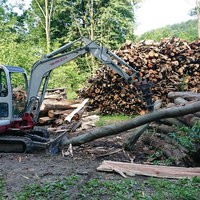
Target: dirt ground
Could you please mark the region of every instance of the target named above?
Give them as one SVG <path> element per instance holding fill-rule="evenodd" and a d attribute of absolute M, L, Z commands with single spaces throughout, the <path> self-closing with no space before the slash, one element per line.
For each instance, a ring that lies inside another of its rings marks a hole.
<path fill-rule="evenodd" d="M 132 132 L 131 130 L 128 131 L 115 136 L 111 136 L 104 138 L 99 139 L 79 146 L 72 146 L 72 154 L 69 153 L 67 146 L 61 149 L 58 153 L 53 156 L 40 152 L 32 154 L 20 154 L 0 155 L 0 177 L 4 177 L 6 181 L 7 187 L 5 192 L 8 197 L 11 192 L 16 192 L 21 190 L 25 184 L 31 184 L 35 183 L 38 184 L 43 183 L 49 181 L 54 181 L 58 178 L 61 179 L 68 176 L 76 174 L 80 176 L 80 180 L 79 184 L 83 184 L 87 182 L 91 179 L 99 178 L 104 180 L 108 179 L 115 180 L 121 178 L 119 174 L 98 172 L 96 168 L 105 160 L 128 162 L 134 161 L 136 163 L 145 163 L 149 162 L 148 159 L 155 151 L 150 148 L 150 146 L 146 145 L 139 140 L 136 144 L 134 151 L 125 151 L 123 146 L 125 140 L 129 137 Z M 142 176 L 137 176 L 133 179 L 139 180 L 143 180 L 149 178 Z"/>
<path fill-rule="evenodd" d="M 69 147 L 64 148 L 59 152 L 53 156 L 48 155 L 43 152 L 32 154 L 20 154 L 0 155 L 0 175 L 4 177 L 6 181 L 7 185 L 6 190 L 8 197 L 10 192 L 10 191 L 15 192 L 20 191 L 22 187 L 26 184 L 39 183 L 56 180 L 58 178 L 63 178 L 69 175 L 76 174 L 80 176 L 83 183 L 93 178 L 96 178 L 100 176 L 106 179 L 108 178 L 119 178 L 119 174 L 97 172 L 96 168 L 101 164 L 103 160 L 108 160 L 129 162 L 133 159 L 134 161 L 141 162 L 144 154 L 137 153 L 137 155 L 132 152 L 124 151 L 123 144 L 125 137 L 131 132 L 127 132 L 127 134 L 122 133 L 121 135 L 104 138 L 79 146 L 72 147 L 73 151 L 73 155 L 65 155 Z"/>

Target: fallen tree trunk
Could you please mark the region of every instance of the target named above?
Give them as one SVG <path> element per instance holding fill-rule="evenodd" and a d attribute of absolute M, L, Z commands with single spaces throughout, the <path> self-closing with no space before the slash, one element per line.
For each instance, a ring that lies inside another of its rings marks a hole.
<path fill-rule="evenodd" d="M 133 150 L 134 146 L 134 145 L 142 134 L 146 131 L 144 130 L 147 130 L 149 126 L 149 122 L 148 124 L 145 124 L 139 127 L 135 130 L 133 131 L 133 135 L 129 138 L 126 140 L 125 145 L 125 149 L 129 150 Z"/>
<path fill-rule="evenodd" d="M 199 93 L 191 92 L 170 92 L 168 95 L 169 98 L 172 99 L 176 99 L 178 97 L 182 97 L 182 98 L 186 97 L 192 99 L 196 99 L 200 100 L 200 94 Z"/>
<path fill-rule="evenodd" d="M 148 128 L 150 124 L 148 123 L 149 124 L 145 124 L 137 128 L 136 131 L 134 128 L 132 136 L 127 139 L 125 143 L 125 149 L 129 150 L 133 150 L 134 148 L 135 143 L 136 143 L 140 136 L 144 133 L 147 128 L 148 130 Z M 162 107 L 162 102 L 161 100 L 157 100 L 155 103 L 154 108 L 156 110 L 160 109 L 161 105 Z"/>
<path fill-rule="evenodd" d="M 66 138 L 68 137 L 63 138 L 62 145 L 66 145 L 71 144 L 76 145 L 80 145 L 87 142 L 100 138 L 111 135 L 115 135 L 128 130 L 160 119 L 170 118 L 182 116 L 187 114 L 191 114 L 200 111 L 200 101 L 184 106 L 179 106 L 171 108 L 164 109 L 150 113 L 134 118 L 123 123 L 120 123 L 112 125 L 105 126 L 91 131 L 78 136 L 70 139 Z"/>
<path fill-rule="evenodd" d="M 178 127 L 182 127 L 186 125 L 185 124 L 179 120 L 175 118 L 168 118 L 160 120 L 159 120 L 161 123 L 166 124 L 172 126 L 174 125 Z"/>

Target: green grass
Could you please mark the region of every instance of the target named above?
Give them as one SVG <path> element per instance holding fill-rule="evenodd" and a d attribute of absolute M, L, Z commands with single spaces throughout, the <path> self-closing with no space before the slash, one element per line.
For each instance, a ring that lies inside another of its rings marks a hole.
<path fill-rule="evenodd" d="M 123 199 L 126 200 L 130 199 L 141 200 L 196 200 L 200 199 L 200 179 L 196 177 L 192 179 L 182 179 L 178 180 L 166 179 L 149 178 L 145 180 L 134 180 L 134 178 L 127 179 L 121 178 L 117 178 L 114 180 L 107 180 L 101 177 L 94 179 L 92 179 L 86 182 L 82 182 L 81 177 L 76 175 L 72 175 L 62 179 L 58 179 L 54 181 L 51 181 L 38 184 L 26 185 L 21 191 L 16 194 L 12 193 L 12 199 L 19 200 L 32 200 L 30 199 L 39 200 L 61 199 L 70 200 L 78 199 L 83 200 L 96 200 L 100 199 L 105 200 L 119 200 Z M 6 187 L 6 186 L 3 180 L 2 185 L 1 189 Z M 3 196 L 3 193 L 0 194 Z"/>
<path fill-rule="evenodd" d="M 0 175 L 0 200 L 2 200 L 3 196 L 4 188 L 5 190 L 6 184 L 4 178 Z"/>
<path fill-rule="evenodd" d="M 149 186 L 155 193 L 153 193 L 149 195 L 149 199 L 156 200 L 164 200 L 168 199 L 179 200 L 199 200 L 200 198 L 200 179 L 196 177 L 192 178 L 194 179 L 190 179 L 170 180 L 163 180 L 159 179 L 151 178 L 146 181 L 145 180 L 145 185 Z"/>
<path fill-rule="evenodd" d="M 101 114 L 100 119 L 96 124 L 96 126 L 100 127 L 101 126 L 111 125 L 112 124 L 122 122 L 130 119 L 134 117 L 135 116 L 131 116 L 117 115 L 108 115 L 102 116 Z"/>
<path fill-rule="evenodd" d="M 59 179 L 55 180 L 57 181 L 46 182 L 42 184 L 38 184 L 26 185 L 22 191 L 18 193 L 13 196 L 13 199 L 23 200 L 32 199 L 38 200 L 43 199 L 43 200 L 54 199 L 70 199 L 70 196 L 69 189 L 73 188 L 78 182 L 79 178 L 78 176 L 74 175 L 70 176 L 69 176 L 61 180 Z"/>

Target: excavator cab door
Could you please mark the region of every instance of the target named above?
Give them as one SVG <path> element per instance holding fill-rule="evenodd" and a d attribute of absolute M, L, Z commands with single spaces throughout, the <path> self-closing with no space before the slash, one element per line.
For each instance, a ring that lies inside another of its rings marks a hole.
<path fill-rule="evenodd" d="M 24 108 L 26 99 L 26 91 L 28 87 L 28 82 L 27 75 L 24 69 L 17 67 L 9 66 L 5 65 L 1 65 L 0 68 L 0 122 L 5 123 L 4 119 L 5 120 L 11 122 L 17 119 Z"/>

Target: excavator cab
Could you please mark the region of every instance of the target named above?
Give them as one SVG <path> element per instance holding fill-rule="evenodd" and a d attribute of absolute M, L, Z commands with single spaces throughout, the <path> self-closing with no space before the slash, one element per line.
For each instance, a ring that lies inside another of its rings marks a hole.
<path fill-rule="evenodd" d="M 26 98 L 26 91 L 28 87 L 28 82 L 27 75 L 24 69 L 20 68 L 21 67 L 16 67 L 5 65 L 0 65 L 0 122 L 0 126 L 3 125 L 9 124 L 13 121 L 19 118 L 20 112 L 24 109 Z"/>

